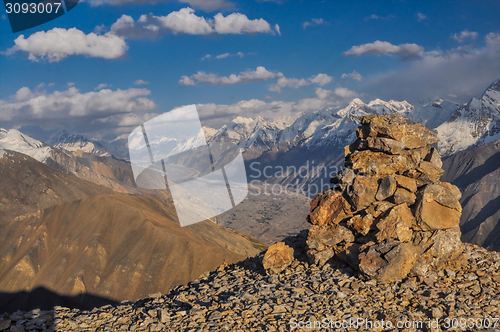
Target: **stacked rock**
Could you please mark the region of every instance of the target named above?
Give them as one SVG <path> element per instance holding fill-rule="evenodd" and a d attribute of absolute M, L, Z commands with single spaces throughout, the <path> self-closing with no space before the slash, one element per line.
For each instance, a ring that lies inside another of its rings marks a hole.
<path fill-rule="evenodd" d="M 307 254 L 312 263 L 322 265 L 334 256 L 348 264 L 366 278 L 389 282 L 400 280 L 410 275 L 423 277 L 431 270 L 436 271 L 450 267 L 460 261 L 463 248 L 459 223 L 462 209 L 459 201 L 461 194 L 458 187 L 438 180 L 443 173 L 441 159 L 436 149 L 430 146 L 439 140 L 434 133 L 420 124 L 412 122 L 398 114 L 365 116 L 361 118 L 361 126 L 356 129 L 358 139 L 352 144 L 345 147 L 345 167 L 332 181 L 337 187 L 319 194 L 313 199 L 308 220 L 312 225 L 309 230 L 307 241 Z"/>

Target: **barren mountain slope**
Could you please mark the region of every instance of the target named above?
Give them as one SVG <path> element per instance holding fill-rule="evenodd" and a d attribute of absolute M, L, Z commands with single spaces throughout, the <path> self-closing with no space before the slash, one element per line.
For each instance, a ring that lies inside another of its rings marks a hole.
<path fill-rule="evenodd" d="M 203 272 L 211 270 L 225 262 L 235 262 L 258 253 L 267 246 L 245 235 L 221 227 L 207 221 L 187 227 L 180 228 L 173 205 L 164 204 L 150 197 L 115 194 L 96 196 L 67 203 L 15 218 L 0 236 L 0 278 L 1 292 L 11 292 L 33 289 L 40 285 L 67 296 L 85 292 L 116 300 L 134 300 L 158 292 L 167 292 L 171 286 L 182 284 L 199 277 Z"/>
<path fill-rule="evenodd" d="M 75 200 L 94 195 L 113 193 L 110 189 L 83 180 L 76 177 L 59 172 L 44 164 L 24 154 L 7 150 L 0 159 L 0 224 L 1 224 L 19 215 L 31 212 L 65 202 Z"/>
<path fill-rule="evenodd" d="M 496 141 L 453 154 L 443 162 L 443 167 L 446 171 L 442 178 L 443 181 L 451 182 L 460 188 L 462 195 L 461 202 L 463 209 L 461 220 L 462 239 L 467 242 L 475 243 L 491 250 L 500 251 L 500 139 Z"/>

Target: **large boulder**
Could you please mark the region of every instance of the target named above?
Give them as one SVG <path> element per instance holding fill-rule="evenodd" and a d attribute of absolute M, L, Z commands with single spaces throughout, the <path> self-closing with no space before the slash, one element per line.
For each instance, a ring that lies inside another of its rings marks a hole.
<path fill-rule="evenodd" d="M 460 204 L 455 195 L 449 190 L 439 184 L 430 184 L 425 186 L 424 190 L 419 191 L 416 205 L 415 214 L 417 222 L 417 226 L 422 230 L 437 230 L 455 227 L 459 225 L 462 209 Z"/>
<path fill-rule="evenodd" d="M 280 273 L 282 271 L 292 263 L 294 258 L 294 250 L 283 242 L 279 242 L 270 246 L 267 250 L 265 254 L 262 262 L 264 268 L 268 274 L 276 273 Z"/>

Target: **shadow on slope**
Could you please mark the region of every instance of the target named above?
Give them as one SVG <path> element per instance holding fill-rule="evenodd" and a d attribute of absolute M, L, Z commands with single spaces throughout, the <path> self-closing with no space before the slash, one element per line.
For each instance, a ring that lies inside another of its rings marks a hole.
<path fill-rule="evenodd" d="M 82 293 L 74 296 L 62 295 L 43 287 L 38 287 L 30 291 L 8 292 L 0 292 L 0 313 L 12 313 L 18 310 L 25 311 L 29 311 L 35 309 L 46 310 L 50 310 L 55 306 L 63 306 L 71 309 L 90 310 L 95 307 L 98 307 L 110 304 L 115 305 L 119 303 L 107 298 L 86 293 Z"/>

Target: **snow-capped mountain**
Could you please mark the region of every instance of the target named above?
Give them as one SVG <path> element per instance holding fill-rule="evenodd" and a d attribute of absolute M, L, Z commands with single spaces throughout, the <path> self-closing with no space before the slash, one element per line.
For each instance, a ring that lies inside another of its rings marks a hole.
<path fill-rule="evenodd" d="M 356 97 L 347 107 L 339 110 L 331 108 L 303 114 L 294 121 L 291 125 L 287 126 L 274 122 L 269 122 L 261 118 L 253 119 L 238 117 L 230 124 L 224 126 L 213 134 L 210 140 L 231 141 L 244 149 L 253 148 L 269 148 L 276 144 L 286 144 L 291 147 L 298 146 L 310 148 L 331 145 L 343 146 L 351 143 L 355 138 L 354 130 L 358 125 L 360 116 L 372 114 L 380 114 L 399 113 L 407 117 L 411 116 L 416 120 L 425 121 L 435 126 L 443 117 L 445 122 L 453 112 L 448 110 L 453 103 L 437 102 L 417 108 L 405 101 L 400 102 L 392 100 L 388 102 L 377 99 L 366 104 Z M 446 112 L 443 112 L 442 103 L 446 104 Z"/>
<path fill-rule="evenodd" d="M 6 130 L 0 127 L 0 150 L 10 150 L 22 153 L 28 155 L 37 160 L 41 162 L 45 162 L 50 156 L 52 149 L 50 146 L 42 142 L 32 138 L 26 135 L 15 129 Z M 4 154 L 0 152 L 0 154 Z"/>
<path fill-rule="evenodd" d="M 48 143 L 55 147 L 61 148 L 68 151 L 75 151 L 80 150 L 84 152 L 89 153 L 95 154 L 101 156 L 110 156 L 111 154 L 103 145 L 96 141 L 89 139 L 82 135 L 76 134 L 72 134 L 64 130 L 62 130 L 50 136 Z"/>
<path fill-rule="evenodd" d="M 421 123 L 430 129 L 434 129 L 445 122 L 450 119 L 450 118 L 454 112 L 460 105 L 452 102 L 441 100 L 443 99 L 438 99 L 430 103 L 416 108 L 408 112 L 402 113 L 406 117 L 415 122 Z"/>
<path fill-rule="evenodd" d="M 438 147 L 442 155 L 448 155 L 465 149 L 471 146 L 484 144 L 500 138 L 500 79 L 490 85 L 480 99 L 473 98 L 468 104 L 457 108 L 449 120 L 437 127 L 439 140 Z"/>

